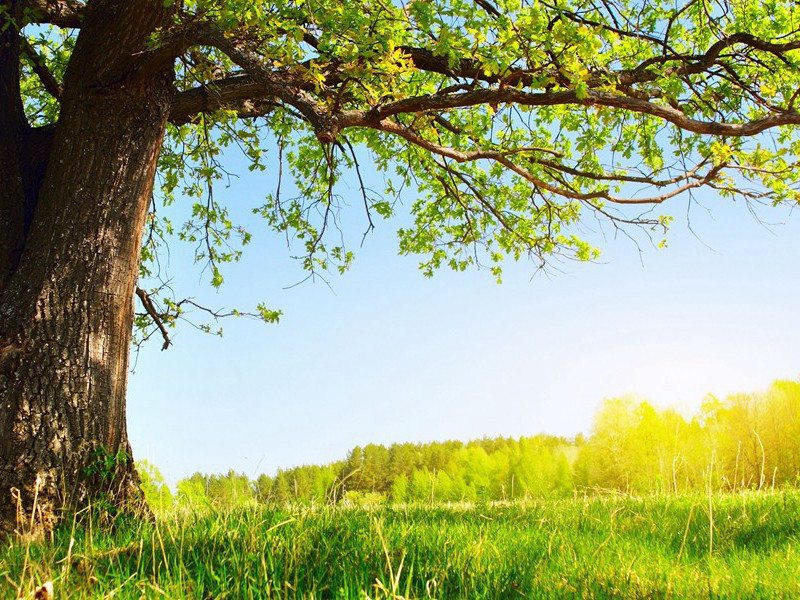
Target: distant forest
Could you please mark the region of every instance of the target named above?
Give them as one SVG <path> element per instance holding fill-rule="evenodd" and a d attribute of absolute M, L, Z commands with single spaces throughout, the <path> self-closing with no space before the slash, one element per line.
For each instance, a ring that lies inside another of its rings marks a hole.
<path fill-rule="evenodd" d="M 697 414 L 688 420 L 674 409 L 658 409 L 646 401 L 625 397 L 606 400 L 596 414 L 590 435 L 569 439 L 545 435 L 512 439 L 502 438 L 417 444 L 370 445 L 352 448 L 345 460 L 323 465 L 302 466 L 279 471 L 275 476 L 260 475 L 255 481 L 233 470 L 223 475 L 196 474 L 179 482 L 173 492 L 155 467 L 145 462 L 139 464 L 146 495 L 154 508 L 188 505 L 228 506 L 251 503 L 330 503 L 361 504 L 421 502 L 480 502 L 572 496 L 576 493 L 619 492 L 631 494 L 685 493 L 704 490 L 721 491 L 797 486 L 800 481 L 800 381 L 777 381 L 764 393 L 731 395 L 723 400 L 708 395 Z"/>

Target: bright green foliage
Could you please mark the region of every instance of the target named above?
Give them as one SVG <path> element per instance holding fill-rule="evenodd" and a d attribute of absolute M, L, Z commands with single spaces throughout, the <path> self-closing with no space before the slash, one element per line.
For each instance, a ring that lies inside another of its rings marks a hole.
<path fill-rule="evenodd" d="M 592 435 L 580 451 L 575 469 L 580 485 L 591 488 L 612 489 L 636 493 L 677 493 L 708 489 L 727 491 L 746 489 L 773 489 L 777 486 L 796 486 L 800 480 L 800 382 L 777 381 L 764 393 L 733 395 L 723 400 L 709 396 L 704 403 L 700 414 L 689 420 L 672 410 L 657 410 L 648 403 L 627 398 L 607 400 L 596 416 Z"/>
<path fill-rule="evenodd" d="M 304 250 L 305 269 L 346 268 L 353 256 L 340 245 L 328 246 L 326 235 L 343 206 L 363 203 L 336 193 L 341 175 L 356 168 L 358 146 L 369 151 L 365 158 L 385 174 L 385 192 L 363 189 L 367 214 L 390 217 L 400 189 L 418 190 L 412 209 L 415 225 L 400 231 L 400 251 L 423 254 L 426 274 L 443 264 L 459 270 L 482 260 L 494 264 L 506 256 L 546 258 L 558 254 L 587 260 L 597 255 L 573 227 L 586 207 L 603 214 L 618 194 L 634 194 L 631 185 L 671 192 L 660 180 L 677 177 L 676 186 L 696 183 L 716 166 L 727 165 L 708 179 L 724 195 L 748 196 L 741 179 L 755 179 L 773 202 L 796 202 L 797 169 L 790 159 L 797 149 L 789 127 L 780 131 L 777 147 L 772 136 L 752 140 L 734 135 L 713 137 L 666 125 L 658 107 L 675 107 L 683 117 L 705 123 L 745 123 L 780 111 L 794 114 L 793 98 L 800 84 L 795 46 L 772 52 L 745 43 L 731 44 L 717 64 L 709 52 L 715 43 L 741 33 L 790 44 L 800 15 L 794 2 L 740 2 L 709 7 L 697 1 L 681 7 L 670 1 L 618 2 L 610 6 L 577 0 L 553 5 L 543 2 L 501 2 L 492 11 L 469 0 L 414 1 L 403 7 L 378 1 L 314 2 L 237 3 L 189 3 L 177 22 L 208 23 L 233 39 L 245 39 L 268 75 L 296 77 L 311 98 L 279 98 L 255 121 L 240 119 L 241 111 L 230 108 L 170 129 L 161 165 L 167 199 L 177 191 L 198 199 L 190 223 L 180 231 L 191 242 L 209 232 L 215 249 L 236 233 L 223 208 L 214 207 L 209 184 L 226 175 L 218 160 L 225 148 L 237 143 L 256 169 L 266 169 L 265 152 L 276 147 L 297 194 L 272 193 L 258 210 L 276 230 L 290 234 Z M 209 68 L 255 76 L 252 68 L 224 55 L 225 48 L 200 47 L 179 66 L 179 90 L 210 78 Z M 385 109 L 394 115 L 393 128 L 359 121 L 355 112 Z M 237 252 L 203 248 L 198 257 L 211 261 L 214 284 L 221 281 L 214 263 L 237 258 Z M 642 100 L 646 105 L 604 106 L 601 93 Z M 340 130 L 328 132 L 309 110 L 319 109 L 340 121 Z M 499 152 L 503 158 L 463 159 L 459 154 Z M 575 101 L 560 102 L 558 93 L 575 91 Z M 709 166 L 688 177 L 685 168 L 699 164 Z M 435 69 L 422 63 L 420 52 L 439 65 Z M 666 222 L 650 218 L 640 221 L 651 227 Z M 482 101 L 472 100 L 478 90 L 487 91 Z M 714 64 L 700 69 L 706 55 Z M 510 87 L 521 94 L 502 95 Z"/>
<path fill-rule="evenodd" d="M 408 500 L 419 502 L 426 501 L 431 501 L 435 498 L 433 493 L 434 489 L 435 479 L 429 471 L 424 469 L 416 469 L 412 472 L 409 485 Z"/>
<path fill-rule="evenodd" d="M 247 476 L 230 470 L 227 474 L 222 476 L 211 476 L 206 479 L 206 494 L 213 504 L 224 506 L 242 505 L 251 502 L 254 498 L 254 491 Z"/>
<path fill-rule="evenodd" d="M 207 493 L 207 486 L 206 478 L 198 473 L 196 473 L 189 478 L 181 480 L 177 485 L 177 490 L 176 499 L 180 505 L 194 507 L 204 507 L 210 504 Z"/>
<path fill-rule="evenodd" d="M 796 490 L 776 493 L 721 495 L 698 495 L 644 499 L 601 497 L 474 507 L 429 507 L 368 509 L 262 507 L 223 511 L 177 511 L 155 523 L 122 523 L 110 531 L 66 526 L 45 542 L 13 537 L 0 551 L 0 598 L 32 597 L 35 587 L 52 580 L 56 597 L 83 598 L 264 598 L 408 599 L 601 598 L 791 598 L 800 595 L 798 540 L 800 533 L 800 495 Z"/>
<path fill-rule="evenodd" d="M 264 484 L 261 479 L 254 484 L 244 475 L 229 469 L 228 474 L 206 476 L 197 472 L 187 479 L 181 480 L 177 486 L 177 496 L 174 502 L 179 506 L 191 508 L 234 506 L 241 506 L 250 504 L 261 498 L 259 485 Z"/>
<path fill-rule="evenodd" d="M 451 502 L 505 500 L 531 498 L 563 497 L 573 492 L 569 457 L 574 457 L 575 449 L 564 439 L 545 435 L 517 440 L 500 438 L 479 440 L 465 444 L 458 442 L 422 444 L 397 444 L 387 447 L 372 444 L 354 448 L 345 460 L 322 466 L 308 465 L 280 471 L 273 477 L 263 475 L 249 484 L 253 492 L 234 491 L 235 486 L 244 486 L 247 480 L 244 476 L 230 473 L 225 476 L 209 476 L 198 473 L 178 483 L 178 504 L 185 506 L 240 506 L 254 499 L 262 503 L 298 503 L 319 505 L 347 500 L 355 504 L 382 502 Z"/>
<path fill-rule="evenodd" d="M 484 264 L 498 280 L 503 259 L 531 259 L 538 267 L 557 257 L 592 261 L 599 253 L 584 225 L 598 219 L 614 228 L 642 228 L 659 238 L 671 220 L 651 208 L 707 187 L 719 196 L 751 202 L 795 205 L 798 199 L 799 113 L 795 110 L 800 89 L 800 6 L 793 0 L 642 1 L 544 0 L 415 0 L 405 3 L 369 0 L 186 1 L 177 4 L 173 25 L 153 34 L 152 50 L 175 56 L 176 96 L 159 162 L 157 203 L 170 209 L 153 211 L 142 257 L 142 277 L 157 278 L 165 241 L 177 239 L 191 244 L 215 287 L 223 283 L 223 264 L 239 259 L 251 236 L 214 197 L 214 186 L 231 178 L 226 166 L 233 152 L 241 153 L 252 171 L 264 171 L 264 201 L 251 208 L 275 231 L 283 234 L 310 274 L 347 269 L 354 257 L 340 223 L 347 218 L 369 231 L 377 220 L 410 210 L 399 230 L 399 251 L 421 256 L 421 270 L 427 275 L 444 266 L 457 270 Z M 76 34 L 40 28 L 26 32 L 39 57 L 59 80 L 69 59 Z M 31 57 L 24 66 L 27 111 L 38 125 L 57 120 L 58 105 L 35 76 Z M 153 285 L 150 292 L 160 301 L 169 326 L 189 309 L 162 285 Z M 279 312 L 262 307 L 251 315 L 270 322 L 278 319 Z M 150 318 L 143 314 L 136 324 L 146 329 Z"/>
<path fill-rule="evenodd" d="M 543 435 L 533 437 L 484 439 L 465 443 L 455 441 L 421 444 L 368 445 L 354 448 L 345 460 L 321 466 L 309 465 L 279 471 L 273 478 L 262 474 L 254 483 L 233 471 L 224 476 L 196 474 L 178 483 L 176 504 L 188 507 L 233 507 L 258 503 L 332 505 L 344 500 L 356 505 L 376 504 L 484 502 L 563 498 L 577 493 L 618 492 L 633 494 L 687 494 L 707 490 L 729 492 L 796 487 L 800 484 L 800 382 L 777 381 L 764 393 L 733 395 L 721 401 L 709 395 L 698 414 L 689 419 L 672 409 L 657 409 L 645 400 L 627 397 L 606 400 L 595 416 L 593 430 L 588 439 L 578 436 L 573 440 Z M 150 465 L 144 464 L 147 499 L 164 484 Z"/>
<path fill-rule="evenodd" d="M 408 490 L 409 483 L 406 474 L 401 474 L 392 483 L 390 494 L 390 500 L 394 503 L 404 503 L 409 499 Z"/>
<path fill-rule="evenodd" d="M 166 510 L 173 508 L 174 504 L 174 499 L 170 489 L 159 470 L 153 465 L 147 461 L 141 461 L 137 463 L 137 470 L 141 479 L 141 488 L 145 495 L 145 498 L 149 506 L 157 513 L 162 513 Z"/>

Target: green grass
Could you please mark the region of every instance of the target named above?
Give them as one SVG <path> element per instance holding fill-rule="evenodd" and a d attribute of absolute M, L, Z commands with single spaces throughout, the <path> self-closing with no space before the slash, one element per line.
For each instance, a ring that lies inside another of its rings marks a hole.
<path fill-rule="evenodd" d="M 162 516 L 157 523 L 131 522 L 103 532 L 90 525 L 65 527 L 44 542 L 9 539 L 0 550 L 0 598 L 32 597 L 31 592 L 45 581 L 54 581 L 55 598 L 399 598 L 650 598 L 723 597 L 760 598 L 800 597 L 800 491 L 715 496 L 710 517 L 708 496 L 643 498 L 600 497 L 472 507 L 421 506 L 372 509 L 253 507 L 221 512 L 175 513 Z"/>

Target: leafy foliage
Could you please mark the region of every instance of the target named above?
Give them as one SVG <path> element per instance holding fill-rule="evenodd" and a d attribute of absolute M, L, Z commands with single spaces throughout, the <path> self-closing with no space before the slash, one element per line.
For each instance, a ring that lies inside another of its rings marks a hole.
<path fill-rule="evenodd" d="M 150 42 L 153 58 L 174 60 L 176 93 L 159 163 L 159 187 L 142 256 L 142 282 L 159 279 L 159 257 L 166 241 L 188 242 L 216 288 L 224 282 L 223 265 L 239 260 L 252 234 L 232 220 L 229 208 L 216 202 L 213 188 L 231 176 L 224 165 L 234 150 L 243 154 L 252 171 L 264 171 L 273 188 L 253 210 L 286 239 L 310 275 L 347 270 L 354 256 L 340 225 L 356 205 L 362 207 L 369 231 L 377 221 L 409 209 L 398 232 L 400 253 L 419 255 L 426 276 L 443 266 L 458 270 L 485 265 L 499 281 L 503 259 L 531 259 L 538 268 L 560 258 L 591 260 L 599 255 L 589 223 L 624 231 L 641 228 L 659 241 L 672 218 L 652 208 L 705 187 L 721 197 L 756 203 L 794 205 L 798 199 L 797 97 L 800 93 L 800 8 L 791 0 L 758 1 L 586 0 L 416 0 L 406 3 L 364 0 L 354 2 L 275 0 L 268 2 L 184 0 L 166 3 L 174 9 L 173 24 L 154 33 Z M 30 51 L 23 67 L 26 107 L 32 122 L 44 125 L 58 119 L 58 84 L 68 63 L 83 5 L 75 3 L 69 16 L 25 11 Z M 169 327 L 190 308 L 163 281 L 146 284 L 156 308 L 141 314 L 136 324 L 147 331 L 157 320 Z M 275 321 L 280 313 L 266 309 L 227 313 Z M 341 182 L 358 181 L 358 192 L 351 194 Z M 373 169 L 382 183 L 373 185 Z"/>

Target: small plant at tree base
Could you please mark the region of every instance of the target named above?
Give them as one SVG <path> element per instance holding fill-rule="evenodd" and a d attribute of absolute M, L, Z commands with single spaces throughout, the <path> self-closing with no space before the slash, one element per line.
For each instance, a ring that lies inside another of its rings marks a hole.
<path fill-rule="evenodd" d="M 140 503 L 132 504 L 120 503 L 121 487 L 127 484 L 124 475 L 128 470 L 132 461 L 132 455 L 123 449 L 112 452 L 104 446 L 98 444 L 90 453 L 90 460 L 84 470 L 84 476 L 99 493 L 95 496 L 88 508 L 87 515 L 94 522 L 104 525 L 114 524 L 120 517 L 127 513 L 132 513 L 136 516 L 143 516 Z"/>

